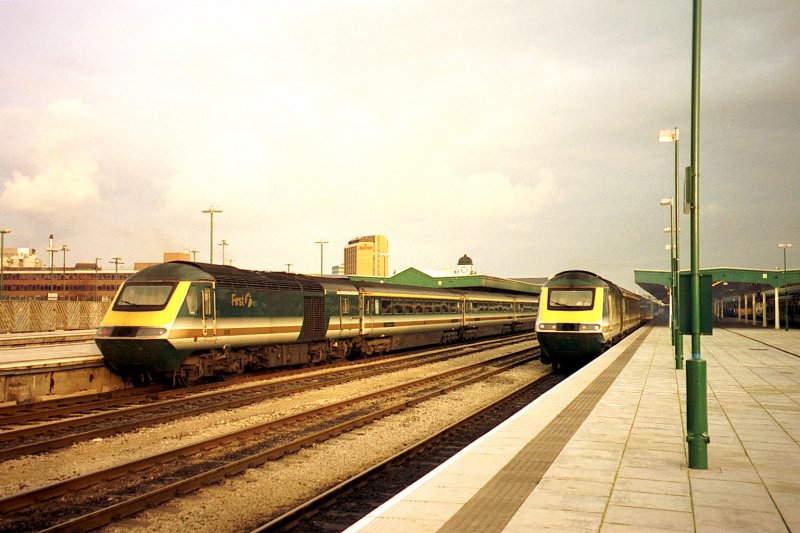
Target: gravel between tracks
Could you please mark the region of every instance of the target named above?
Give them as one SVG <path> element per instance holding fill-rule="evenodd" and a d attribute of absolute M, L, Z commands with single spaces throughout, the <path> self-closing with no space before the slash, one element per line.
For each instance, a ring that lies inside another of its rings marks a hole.
<path fill-rule="evenodd" d="M 291 508 L 294 504 L 336 484 L 447 426 L 511 390 L 544 374 L 548 370 L 538 362 L 533 362 L 480 383 L 460 389 L 332 440 L 302 450 L 277 462 L 271 462 L 213 486 L 202 489 L 106 527 L 104 531 L 197 532 L 243 531 L 258 526 L 269 517 Z M 491 354 L 498 355 L 502 349 L 496 349 L 479 356 L 472 356 L 377 377 L 253 405 L 244 408 L 198 416 L 95 441 L 77 444 L 57 452 L 0 462 L 0 497 L 202 440 L 209 437 L 285 416 L 299 411 L 422 377 L 434 369 L 441 370 L 480 360 Z"/>

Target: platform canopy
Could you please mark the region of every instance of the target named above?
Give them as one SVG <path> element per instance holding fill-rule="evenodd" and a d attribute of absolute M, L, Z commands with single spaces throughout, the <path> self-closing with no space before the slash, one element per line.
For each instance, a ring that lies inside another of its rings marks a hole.
<path fill-rule="evenodd" d="M 800 284 L 800 270 L 787 270 L 784 277 L 784 270 L 774 270 L 735 268 L 711 268 L 700 270 L 700 274 L 710 274 L 712 278 L 712 291 L 714 299 L 721 299 L 771 290 L 786 286 Z M 671 285 L 670 272 L 665 270 L 634 270 L 635 281 L 638 285 L 661 301 L 667 302 L 667 288 Z M 681 273 L 685 275 L 688 271 L 683 269 Z"/>
<path fill-rule="evenodd" d="M 541 294 L 541 283 L 532 283 L 530 279 L 525 281 L 484 275 L 459 275 L 441 272 L 425 271 L 411 267 L 388 278 L 365 276 L 347 276 L 352 281 L 364 281 L 421 287 L 492 291 L 516 292 L 526 294 Z"/>

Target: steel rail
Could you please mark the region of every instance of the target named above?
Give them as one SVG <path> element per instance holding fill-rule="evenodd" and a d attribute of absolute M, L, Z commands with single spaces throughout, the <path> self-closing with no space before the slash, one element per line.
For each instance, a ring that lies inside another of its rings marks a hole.
<path fill-rule="evenodd" d="M 452 385 L 448 385 L 426 393 L 416 398 L 404 400 L 393 405 L 316 433 L 227 464 L 127 501 L 54 526 L 58 528 L 85 528 L 96 527 L 116 518 L 132 514 L 156 503 L 165 501 L 177 494 L 182 494 L 271 460 L 386 416 L 446 392 L 487 378 L 536 358 L 537 350 L 527 349 L 519 353 L 502 356 L 371 393 L 365 395 L 248 428 L 121 465 L 108 468 L 0 499 L 0 512 L 6 514 L 79 490 L 172 461 L 180 457 L 189 457 L 225 444 L 267 431 L 293 421 L 315 416 L 359 402 L 363 402 L 403 390 L 454 377 L 516 356 L 518 360 Z"/>
<path fill-rule="evenodd" d="M 48 419 L 104 409 L 149 404 L 174 398 L 182 398 L 199 392 L 216 391 L 252 381 L 263 381 L 267 379 L 278 379 L 288 376 L 292 378 L 311 372 L 323 370 L 341 370 L 341 367 L 364 366 L 379 364 L 389 364 L 393 361 L 407 357 L 425 358 L 435 354 L 435 350 L 427 349 L 420 353 L 414 353 L 410 355 L 375 357 L 363 362 L 343 361 L 323 367 L 310 367 L 300 372 L 296 369 L 276 371 L 268 374 L 254 374 L 223 382 L 207 383 L 181 389 L 165 389 L 164 385 L 95 394 L 5 407 L 0 408 L 0 426 L 18 425 Z M 476 349 L 485 345 L 503 345 L 535 338 L 530 332 L 508 337 L 486 339 L 473 343 L 443 349 L 442 354 L 454 351 Z"/>
<path fill-rule="evenodd" d="M 287 530 L 294 526 L 300 521 L 315 514 L 317 509 L 328 506 L 340 496 L 349 493 L 377 474 L 416 455 L 422 450 L 437 442 L 455 430 L 468 424 L 494 409 L 506 403 L 530 389 L 538 387 L 553 376 L 552 370 L 546 374 L 509 392 L 504 396 L 455 422 L 423 440 L 409 446 L 403 450 L 360 473 L 355 475 L 320 494 L 300 504 L 294 508 L 274 518 L 265 524 L 255 529 L 250 533 L 260 533 L 271 531 Z"/>
<path fill-rule="evenodd" d="M 186 410 L 171 412 L 153 416 L 145 420 L 128 421 L 109 427 L 90 430 L 42 441 L 24 444 L 0 450 L 0 460 L 5 460 L 23 455 L 38 453 L 71 445 L 75 443 L 108 436 L 177 419 L 225 409 L 233 409 L 277 397 L 290 395 L 311 389 L 332 386 L 386 372 L 386 367 L 394 365 L 400 366 L 395 371 L 414 366 L 423 358 L 432 359 L 432 363 L 467 354 L 455 354 L 447 352 L 410 356 L 400 361 L 394 360 L 380 363 L 374 362 L 364 366 L 349 367 L 342 372 L 356 372 L 358 375 L 346 375 L 324 381 L 312 381 L 297 385 L 288 384 L 285 388 L 277 390 L 266 390 L 286 383 L 271 383 L 230 391 L 217 391 L 186 398 L 167 400 L 110 412 L 88 415 L 78 419 L 71 419 L 0 433 L 0 443 L 63 429 L 71 429 L 120 417 L 145 416 L 150 413 L 190 402 L 200 402 L 215 398 L 222 398 L 234 394 L 241 395 L 238 399 L 228 400 L 210 405 L 204 405 Z M 484 348 L 462 347 L 458 351 L 465 351 L 469 354 Z M 255 388 L 263 391 L 253 393 Z"/>

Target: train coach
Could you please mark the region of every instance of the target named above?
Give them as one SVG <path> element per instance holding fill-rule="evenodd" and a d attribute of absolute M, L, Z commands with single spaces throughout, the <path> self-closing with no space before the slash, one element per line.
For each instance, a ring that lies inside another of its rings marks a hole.
<path fill-rule="evenodd" d="M 653 316 L 654 308 L 651 302 L 590 272 L 573 270 L 559 273 L 551 278 L 543 285 L 540 297 L 540 306 L 535 329 L 542 349 L 542 363 L 551 363 L 556 370 L 568 363 L 576 365 L 601 353 Z"/>
<path fill-rule="evenodd" d="M 249 271 L 228 266 L 186 262 L 169 262 L 144 269 L 125 280 L 94 338 L 109 368 L 137 383 L 169 380 L 175 385 L 212 377 L 274 367 L 322 363 L 356 354 L 371 355 L 418 346 L 440 344 L 534 329 L 539 299 L 534 295 L 422 288 L 273 272 Z"/>

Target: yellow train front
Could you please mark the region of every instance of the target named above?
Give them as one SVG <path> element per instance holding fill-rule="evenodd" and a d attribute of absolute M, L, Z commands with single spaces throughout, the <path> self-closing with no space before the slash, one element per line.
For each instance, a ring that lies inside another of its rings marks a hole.
<path fill-rule="evenodd" d="M 554 370 L 569 364 L 577 365 L 601 353 L 640 325 L 642 321 L 641 304 L 642 298 L 590 272 L 582 271 L 565 271 L 554 276 L 543 285 L 536 327 L 536 331 L 542 350 L 542 363 L 552 363 Z"/>

